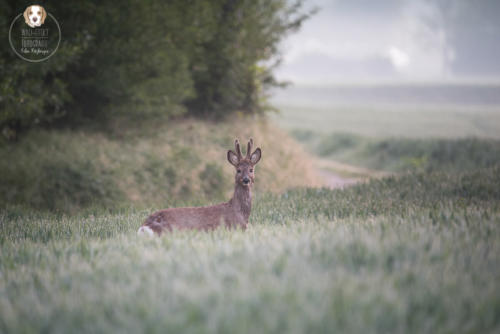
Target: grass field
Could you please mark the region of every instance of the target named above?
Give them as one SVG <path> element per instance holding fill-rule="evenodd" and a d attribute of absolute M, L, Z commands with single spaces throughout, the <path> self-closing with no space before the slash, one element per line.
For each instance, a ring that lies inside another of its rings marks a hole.
<path fill-rule="evenodd" d="M 372 107 L 364 105 L 352 106 L 319 107 L 315 106 L 297 106 L 284 104 L 279 106 L 280 113 L 273 115 L 274 120 L 282 127 L 289 130 L 301 129 L 314 131 L 323 134 L 329 134 L 333 132 L 350 133 L 362 136 L 380 138 L 394 137 L 417 138 L 445 138 L 449 139 L 470 137 L 491 138 L 500 139 L 500 109 L 493 107 L 472 107 L 465 109 L 450 106 L 421 108 L 417 106 L 402 108 L 391 106 L 378 106 Z"/>
<path fill-rule="evenodd" d="M 419 170 L 463 170 L 493 166 L 500 162 L 500 84 L 470 85 L 423 85 L 386 85 L 372 86 L 368 85 L 312 86 L 298 86 L 278 93 L 275 103 L 280 112 L 272 116 L 275 122 L 288 131 L 312 153 L 323 159 L 373 170 L 395 172 Z M 349 174 L 349 168 L 344 170 L 335 168 L 334 173 Z"/>
<path fill-rule="evenodd" d="M 298 85 L 276 92 L 273 100 L 280 113 L 274 115 L 275 121 L 282 127 L 289 130 L 309 130 L 325 135 L 333 133 L 347 133 L 366 137 L 383 139 L 392 137 L 415 138 L 433 138 L 450 139 L 472 137 L 500 139 L 500 84 L 470 85 L 414 85 L 358 85 L 312 86 Z"/>
<path fill-rule="evenodd" d="M 492 106 L 477 112 L 460 109 L 442 110 L 334 109 L 302 106 L 297 109 L 287 109 L 275 118 L 296 140 L 267 121 L 238 118 L 219 124 L 186 119 L 168 123 L 146 121 L 131 125 L 119 121 L 104 132 L 98 129 L 34 131 L 17 143 L 0 148 L 0 333 L 148 332 L 231 333 L 496 333 L 500 332 L 500 168 L 499 115 Z M 161 207 L 209 204 L 229 197 L 233 170 L 225 161 L 225 151 L 231 147 L 233 137 L 252 135 L 264 152 L 257 172 L 256 189 L 249 228 L 244 231 L 222 229 L 211 232 L 175 231 L 158 238 L 139 238 L 135 233 L 149 213 Z M 377 177 L 367 182 L 336 190 L 317 187 L 316 160 L 344 177 Z M 309 150 L 308 155 L 297 141 Z"/>
<path fill-rule="evenodd" d="M 370 138 L 347 133 L 334 133 L 326 135 L 309 130 L 295 130 L 291 132 L 294 137 L 308 148 L 310 152 L 325 159 L 380 171 L 393 172 L 400 172 L 424 170 L 461 171 L 492 167 L 500 164 L 500 140 L 494 139 L 464 138 L 451 139 L 421 138 Z M 348 168 L 343 168 L 348 172 Z"/>
<path fill-rule="evenodd" d="M 224 122 L 209 122 L 193 119 L 168 120 L 164 119 L 118 120 L 104 129 L 54 130 L 37 130 L 27 134 L 18 142 L 0 146 L 0 206 L 20 204 L 42 210 L 77 212 L 81 209 L 98 205 L 108 209 L 132 205 L 136 207 L 180 205 L 188 200 L 196 200 L 200 203 L 207 200 L 221 201 L 232 195 L 234 174 L 234 169 L 227 161 L 227 150 L 234 149 L 234 139 L 239 138 L 243 143 L 252 136 L 264 152 L 265 159 L 258 165 L 256 191 L 279 192 L 291 187 L 314 185 L 319 184 L 307 154 L 283 131 L 264 119 L 236 117 Z"/>
<path fill-rule="evenodd" d="M 89 210 L 74 216 L 30 213 L 18 207 L 7 208 L 0 214 L 0 332 L 129 332 L 290 333 L 363 332 L 374 333 L 397 332 L 411 333 L 432 332 L 496 333 L 500 328 L 500 173 L 498 167 L 463 173 L 420 173 L 374 181 L 342 190 L 316 189 L 297 189 L 278 195 L 262 194 L 257 197 L 249 228 L 246 232 L 222 230 L 208 233 L 189 231 L 172 233 L 160 238 L 137 238 L 135 231 L 149 211 L 126 210 L 110 213 Z"/>

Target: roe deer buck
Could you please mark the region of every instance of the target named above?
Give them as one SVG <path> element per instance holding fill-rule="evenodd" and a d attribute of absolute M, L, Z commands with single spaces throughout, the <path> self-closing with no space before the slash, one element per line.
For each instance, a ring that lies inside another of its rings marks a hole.
<path fill-rule="evenodd" d="M 247 146 L 246 157 L 242 156 L 238 140 L 235 140 L 235 147 L 236 153 L 230 150 L 227 153 L 227 160 L 236 168 L 235 183 L 235 188 L 233 197 L 227 202 L 216 205 L 204 207 L 195 207 L 173 208 L 157 211 L 148 217 L 138 231 L 139 234 L 145 234 L 152 235 L 156 232 L 159 236 L 165 230 L 171 231 L 175 228 L 182 229 L 198 229 L 207 230 L 214 229 L 221 225 L 231 228 L 234 227 L 240 227 L 246 229 L 251 209 L 251 188 L 254 182 L 254 166 L 258 163 L 261 158 L 261 149 L 257 148 L 252 154 L 253 139 L 250 139 Z"/>

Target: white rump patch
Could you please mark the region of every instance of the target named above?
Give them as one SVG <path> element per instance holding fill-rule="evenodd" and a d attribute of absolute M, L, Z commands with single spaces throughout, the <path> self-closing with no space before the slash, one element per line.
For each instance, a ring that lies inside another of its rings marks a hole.
<path fill-rule="evenodd" d="M 150 227 L 146 226 L 141 226 L 138 230 L 138 235 L 140 235 L 153 236 L 154 234 L 153 230 Z"/>

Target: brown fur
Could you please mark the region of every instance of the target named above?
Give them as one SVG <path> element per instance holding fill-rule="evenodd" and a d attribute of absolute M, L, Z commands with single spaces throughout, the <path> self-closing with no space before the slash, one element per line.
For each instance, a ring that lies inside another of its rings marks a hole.
<path fill-rule="evenodd" d="M 29 16 L 29 12 L 31 11 L 32 7 L 33 6 L 28 6 L 25 10 L 23 14 L 25 21 L 26 24 L 30 25 Z M 41 14 L 41 18 L 40 23 L 43 25 L 47 16 L 47 14 L 45 10 L 42 6 L 38 5 L 40 8 L 42 13 Z"/>
<path fill-rule="evenodd" d="M 28 6 L 25 11 L 24 10 L 23 16 L 25 19 L 25 23 L 29 25 L 30 23 L 28 15 L 29 15 L 29 12 L 31 8 L 31 6 Z"/>
<path fill-rule="evenodd" d="M 41 24 L 44 24 L 45 20 L 46 20 L 47 14 L 44 8 L 42 7 L 41 6 L 42 12 Z"/>
<path fill-rule="evenodd" d="M 261 151 L 258 147 L 254 152 L 250 154 L 254 140 L 250 139 L 247 148 L 246 156 L 242 158 L 239 143 L 236 139 L 235 144 L 236 153 L 231 150 L 227 152 L 228 161 L 236 168 L 235 183 L 235 190 L 232 198 L 227 202 L 212 206 L 200 207 L 173 208 L 157 211 L 148 217 L 142 226 L 146 226 L 150 228 L 159 235 L 165 230 L 170 231 L 174 229 L 188 229 L 211 230 L 223 225 L 229 228 L 239 228 L 246 229 L 251 210 L 251 188 L 254 182 L 254 167 L 259 161 L 261 157 Z"/>

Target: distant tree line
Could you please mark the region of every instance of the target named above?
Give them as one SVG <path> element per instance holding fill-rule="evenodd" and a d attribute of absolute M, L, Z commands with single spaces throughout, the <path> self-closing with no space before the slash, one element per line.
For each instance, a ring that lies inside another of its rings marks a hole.
<path fill-rule="evenodd" d="M 266 109 L 265 89 L 279 84 L 272 75 L 272 70 L 279 62 L 278 42 L 288 33 L 298 28 L 308 15 L 303 8 L 302 0 L 169 0 L 124 0 L 38 1 L 43 7 L 59 21 L 62 32 L 62 42 L 56 54 L 45 62 L 29 63 L 18 58 L 8 45 L 8 32 L 11 21 L 29 4 L 11 0 L 0 0 L 0 38 L 3 46 L 0 50 L 0 128 L 5 138 L 15 137 L 18 132 L 37 124 L 70 123 L 80 119 L 92 120 L 116 114 L 163 115 L 172 116 L 186 113 L 206 117 L 221 117 L 232 112 L 259 113 Z"/>

